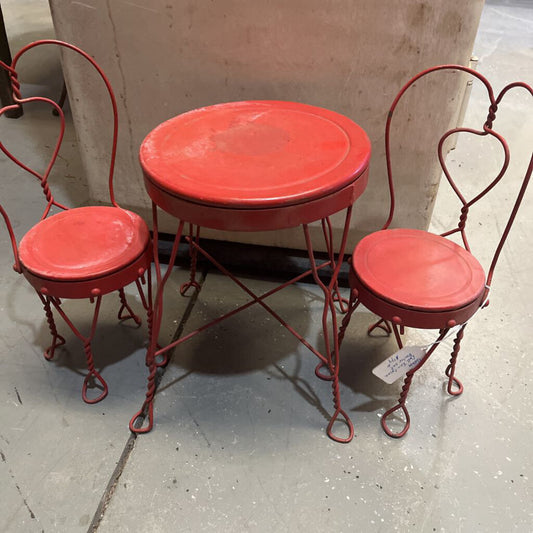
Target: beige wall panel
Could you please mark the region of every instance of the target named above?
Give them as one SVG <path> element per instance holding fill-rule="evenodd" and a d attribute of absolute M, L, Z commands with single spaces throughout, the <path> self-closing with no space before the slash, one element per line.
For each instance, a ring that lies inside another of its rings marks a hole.
<path fill-rule="evenodd" d="M 369 186 L 358 202 L 349 243 L 383 224 L 388 206 L 383 141 L 386 113 L 396 92 L 411 76 L 426 67 L 441 63 L 468 64 L 484 0 L 378 0 L 88 0 L 82 1 L 50 0 L 57 37 L 81 46 L 98 61 L 110 78 L 119 102 L 120 134 L 116 185 L 119 202 L 147 215 L 149 206 L 137 158 L 138 148 L 145 135 L 160 122 L 191 109 L 220 102 L 248 99 L 272 99 L 293 100 L 326 107 L 349 116 L 367 131 L 374 147 Z M 409 123 L 411 129 L 398 131 L 396 140 L 401 147 L 395 154 L 399 209 L 396 224 L 424 228 L 428 225 L 441 172 L 435 162 L 430 132 L 455 121 L 466 81 L 451 83 L 452 78 L 444 75 L 426 89 L 427 101 Z M 75 123 L 82 149 L 91 195 L 96 200 L 106 200 L 105 166 L 109 125 L 106 121 L 107 104 L 97 78 L 87 75 L 87 69 L 64 55 L 64 64 Z M 265 234 L 218 234 L 220 238 L 291 247 L 304 246 L 299 229 Z M 172 233 L 175 225 L 168 219 L 161 229 Z M 335 228 L 342 226 L 339 217 L 334 217 Z M 415 94 L 411 102 L 421 99 Z"/>

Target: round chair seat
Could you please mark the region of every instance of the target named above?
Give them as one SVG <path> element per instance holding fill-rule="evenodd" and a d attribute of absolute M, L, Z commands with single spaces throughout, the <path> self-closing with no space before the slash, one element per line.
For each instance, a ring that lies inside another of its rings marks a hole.
<path fill-rule="evenodd" d="M 120 208 L 101 206 L 90 206 L 63 211 L 47 218 L 35 225 L 22 239 L 19 246 L 19 255 L 21 263 L 32 274 L 40 278 L 65 282 L 89 280 L 106 276 L 120 270 L 133 263 L 146 251 L 150 241 L 150 235 L 146 224 L 142 218 L 136 214 Z"/>
<path fill-rule="evenodd" d="M 444 312 L 463 308 L 480 298 L 485 288 L 485 273 L 477 259 L 460 246 L 445 238 L 421 230 L 405 229 L 380 230 L 360 240 L 354 251 L 352 258 L 352 267 L 357 278 L 369 291 L 388 303 L 402 308 L 425 312 Z"/>

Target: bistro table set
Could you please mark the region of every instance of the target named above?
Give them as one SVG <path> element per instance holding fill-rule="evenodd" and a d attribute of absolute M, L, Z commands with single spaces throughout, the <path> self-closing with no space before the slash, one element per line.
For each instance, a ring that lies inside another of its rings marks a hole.
<path fill-rule="evenodd" d="M 529 163 L 518 197 L 488 273 L 471 253 L 465 231 L 469 208 L 491 190 L 502 178 L 508 166 L 509 150 L 503 138 L 492 129 L 498 105 L 509 90 L 517 88 L 533 94 L 530 86 L 521 82 L 509 85 L 496 97 L 485 77 L 459 65 L 444 65 L 424 71 L 404 86 L 388 114 L 386 136 L 391 208 L 386 228 L 365 238 L 350 255 L 350 300 L 342 298 L 338 282 L 340 269 L 347 256 L 346 246 L 353 210 L 367 186 L 372 146 L 363 128 L 348 117 L 328 109 L 296 102 L 264 100 L 228 102 L 190 110 L 167 120 L 148 133 L 140 147 L 139 158 L 146 189 L 152 203 L 152 237 L 140 217 L 117 206 L 112 187 L 118 118 L 110 83 L 91 57 L 73 45 L 49 40 L 30 44 L 15 56 L 12 65 L 1 64 L 10 74 L 16 106 L 26 106 L 39 99 L 54 108 L 64 123 L 62 108 L 47 98 L 22 98 L 16 70 L 18 58 L 35 46 L 55 44 L 80 54 L 94 66 L 106 84 L 113 107 L 114 133 L 109 176 L 111 207 L 65 209 L 51 194 L 47 181 L 61 144 L 62 133 L 44 174 L 27 168 L 1 144 L 2 151 L 41 182 L 47 206 L 39 221 L 18 244 L 5 209 L 0 206 L 8 227 L 15 256 L 15 267 L 35 288 L 43 304 L 53 340 L 45 355 L 48 360 L 65 340 L 59 335 L 52 315 L 55 309 L 84 343 L 89 373 L 84 381 L 83 396 L 91 404 L 107 395 L 107 385 L 96 369 L 90 345 L 96 326 L 101 297 L 108 292 L 118 291 L 121 302 L 120 318 L 139 320 L 127 302 L 123 287 L 135 281 L 147 314 L 149 338 L 147 353 L 148 380 L 144 403 L 130 421 L 130 429 L 139 434 L 153 429 L 157 368 L 168 363 L 168 350 L 256 303 L 279 322 L 317 357 L 316 377 L 330 382 L 334 406 L 327 429 L 328 436 L 339 442 L 351 442 L 355 428 L 342 406 L 339 392 L 340 346 L 353 311 L 360 302 L 378 315 L 377 327 L 396 337 L 400 349 L 405 326 L 439 330 L 437 341 L 408 368 L 399 403 L 383 416 L 382 426 L 391 437 L 403 436 L 410 425 L 405 401 L 412 377 L 444 337 L 455 335 L 454 351 L 446 372 L 449 394 L 460 395 L 463 386 L 455 376 L 455 363 L 466 323 L 477 310 L 487 305 L 494 267 L 531 175 L 533 162 Z M 469 201 L 459 191 L 446 166 L 442 139 L 437 152 L 445 175 L 462 204 L 459 225 L 440 237 L 421 230 L 389 229 L 394 207 L 389 143 L 392 114 L 400 97 L 418 78 L 440 70 L 462 71 L 484 83 L 489 97 L 489 115 L 480 130 L 459 127 L 446 132 L 443 138 L 459 132 L 492 137 L 500 144 L 505 161 L 491 184 Z M 241 232 L 273 231 L 301 227 L 309 261 L 309 269 L 264 294 L 256 294 L 202 246 L 201 229 Z M 231 279 L 249 296 L 248 302 L 163 347 L 158 344 L 164 312 L 165 288 L 177 256 L 179 243 L 186 242 L 191 254 L 190 280 L 181 287 L 181 294 L 200 289 L 195 268 L 200 255 Z M 323 294 L 321 351 L 310 343 L 267 304 L 268 296 L 311 275 Z M 81 334 L 63 310 L 61 298 L 87 298 L 96 304 L 90 335 Z M 159 257 L 158 214 L 160 209 L 176 218 L 176 231 L 167 269 L 163 274 Z M 309 224 L 318 222 L 325 241 L 326 259 L 319 259 L 312 245 Z M 396 411 L 402 411 L 405 427 L 401 432 L 390 431 L 384 418 Z M 345 221 L 339 238 L 335 239 L 330 216 L 343 212 Z M 61 239 L 82 239 L 79 246 L 62 246 Z M 445 238 L 453 233 L 462 238 L 464 247 Z M 89 388 L 102 388 L 100 396 L 90 399 Z M 153 260 L 156 283 L 152 291 L 150 272 Z M 343 422 L 347 429 L 338 434 Z"/>

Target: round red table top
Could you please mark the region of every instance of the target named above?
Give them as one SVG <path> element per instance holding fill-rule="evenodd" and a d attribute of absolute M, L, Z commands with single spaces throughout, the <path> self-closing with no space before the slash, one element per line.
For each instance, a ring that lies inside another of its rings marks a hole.
<path fill-rule="evenodd" d="M 256 209 L 287 206 L 304 203 L 336 192 L 356 180 L 368 167 L 371 149 L 368 137 L 363 129 L 345 116 L 329 110 L 299 103 L 278 101 L 243 101 L 219 104 L 191 111 L 166 121 L 149 133 L 140 147 L 140 162 L 147 181 L 170 194 L 179 198 L 210 206 Z"/>
<path fill-rule="evenodd" d="M 353 267 L 359 279 L 369 288 L 383 299 L 405 308 L 439 311 L 462 308 L 481 296 L 485 288 L 485 273 L 477 259 L 463 248 L 450 240 L 425 231 L 412 229 L 389 229 L 372 233 L 361 240 L 355 248 L 352 258 Z"/>

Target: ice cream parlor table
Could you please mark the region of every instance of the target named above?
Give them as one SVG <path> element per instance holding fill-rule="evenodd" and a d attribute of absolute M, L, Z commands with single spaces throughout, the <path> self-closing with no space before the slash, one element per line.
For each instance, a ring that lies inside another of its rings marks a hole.
<path fill-rule="evenodd" d="M 341 406 L 339 391 L 339 359 L 337 339 L 337 307 L 344 307 L 339 295 L 337 280 L 344 254 L 353 206 L 366 187 L 371 150 L 369 139 L 364 130 L 349 118 L 330 110 L 300 103 L 280 101 L 242 101 L 214 105 L 186 112 L 161 124 L 148 134 L 140 147 L 140 158 L 146 189 L 152 201 L 155 268 L 157 282 L 147 359 L 149 370 L 146 398 L 140 411 L 133 416 L 129 427 L 137 433 L 149 431 L 153 427 L 156 368 L 170 349 L 205 329 L 254 304 L 258 304 L 278 320 L 318 357 L 317 376 L 332 383 L 334 410 L 327 429 L 328 436 L 340 442 L 349 442 L 353 436 L 353 424 Z M 201 227 L 236 232 L 273 231 L 301 226 L 310 262 L 310 269 L 265 294 L 257 295 L 202 248 L 199 233 Z M 175 261 L 178 245 L 183 236 L 191 248 L 191 280 L 182 287 L 182 293 L 198 286 L 195 268 L 197 254 L 202 254 L 224 273 L 231 277 L 251 298 L 246 304 L 162 348 L 157 344 L 163 312 L 163 291 Z M 322 319 L 324 349 L 321 353 L 279 316 L 265 301 L 271 294 L 311 274 L 325 296 Z M 177 230 L 167 270 L 162 276 L 158 255 L 158 208 L 177 218 Z M 316 260 L 308 225 L 316 220 L 322 225 L 328 260 Z M 329 216 L 344 212 L 344 225 L 340 239 L 334 239 Z M 336 436 L 332 426 L 340 415 L 348 427 L 348 436 Z M 318 274 L 321 269 L 330 270 L 326 283 Z"/>

